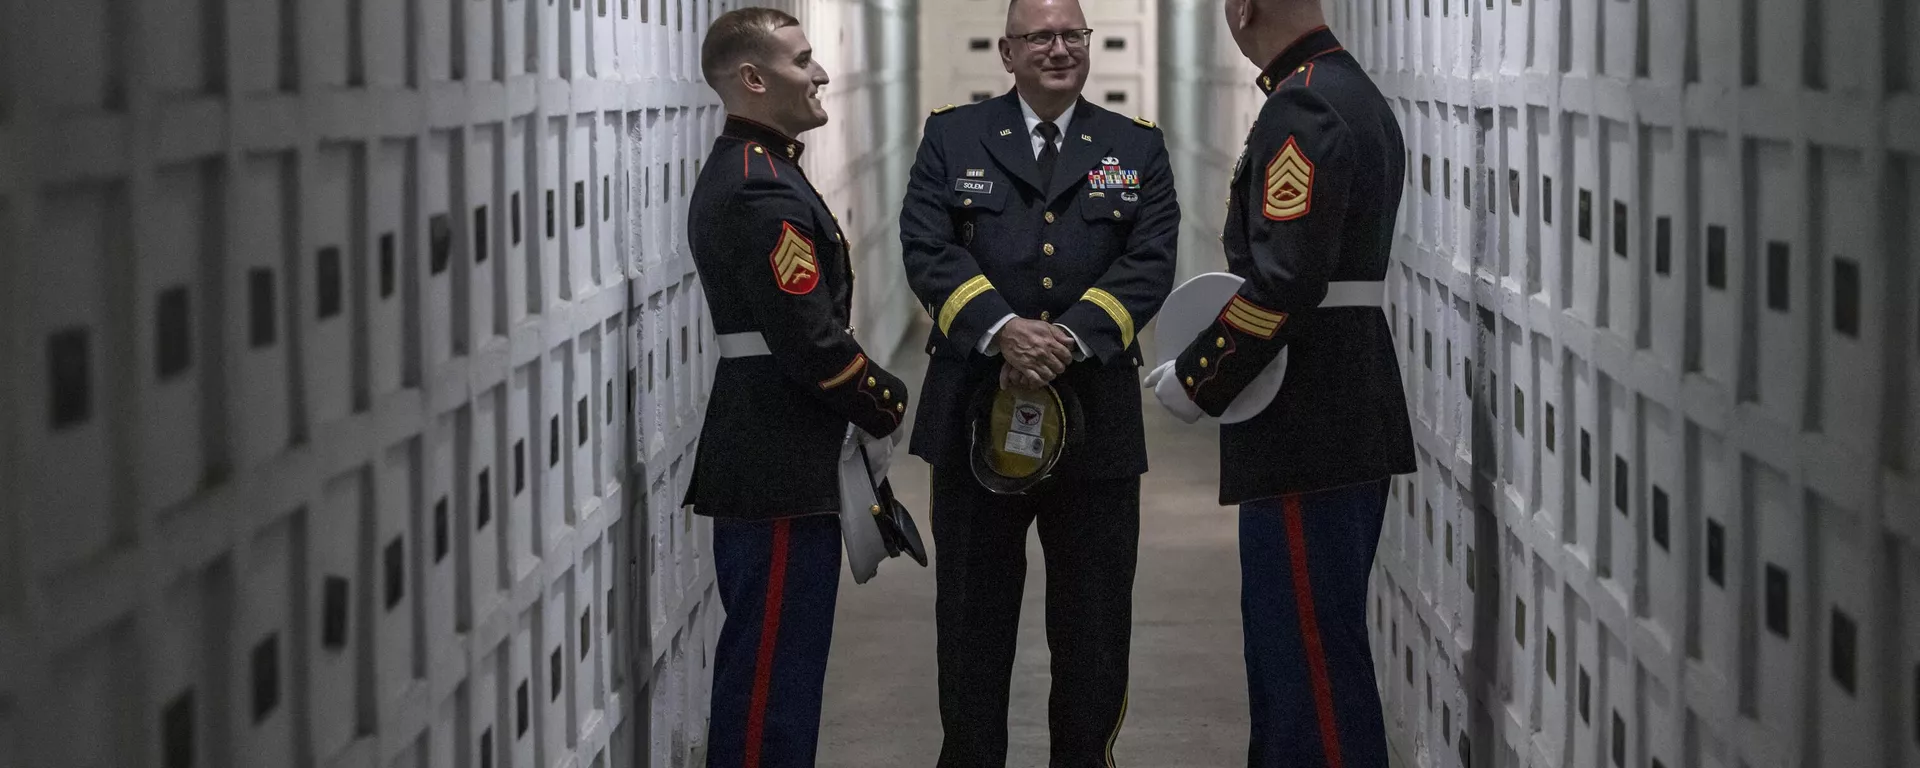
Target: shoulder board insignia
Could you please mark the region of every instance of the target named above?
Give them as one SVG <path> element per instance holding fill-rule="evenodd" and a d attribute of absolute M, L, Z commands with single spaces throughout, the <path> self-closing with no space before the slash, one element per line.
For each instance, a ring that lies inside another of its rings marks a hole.
<path fill-rule="evenodd" d="M 1276 221 L 1289 221 L 1305 217 L 1310 209 L 1314 166 L 1300 149 L 1294 137 L 1290 137 L 1266 168 L 1264 211 L 1265 218 Z"/>
<path fill-rule="evenodd" d="M 756 161 L 760 162 L 771 173 L 774 178 L 778 178 L 779 174 L 772 161 L 763 146 L 749 141 L 743 148 L 743 178 L 748 178 L 752 176 Z"/>
<path fill-rule="evenodd" d="M 812 292 L 818 282 L 818 268 L 813 243 L 790 224 L 783 221 L 781 236 L 769 256 L 778 287 L 789 294 L 802 295 Z"/>
<path fill-rule="evenodd" d="M 1142 117 L 1135 117 L 1134 122 L 1143 127 L 1151 129 L 1156 127 L 1155 123 Z"/>
<path fill-rule="evenodd" d="M 956 108 L 952 103 L 944 106 L 931 110 L 931 115 L 939 115 Z"/>

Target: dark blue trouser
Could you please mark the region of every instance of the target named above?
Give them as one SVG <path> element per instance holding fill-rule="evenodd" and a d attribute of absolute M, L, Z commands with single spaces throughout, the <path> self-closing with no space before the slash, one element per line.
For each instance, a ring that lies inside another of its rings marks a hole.
<path fill-rule="evenodd" d="M 1045 620 L 1051 685 L 1048 702 L 1049 768 L 1109 768 L 1127 708 L 1133 593 L 1139 539 L 1140 478 L 1068 481 L 1022 496 L 997 496 L 987 491 L 964 464 L 933 467 L 931 516 L 935 546 L 938 688 L 943 736 L 937 768 L 1005 768 L 1009 743 L 1008 711 L 1026 576 L 1028 532 L 1037 527 L 1045 565 Z"/>
<path fill-rule="evenodd" d="M 1385 768 L 1388 764 L 1384 725 L 1369 646 L 1366 604 L 1369 577 L 1385 513 L 1387 479 L 1367 483 L 1246 503 L 1240 509 L 1243 621 L 1251 716 L 1249 767 Z"/>
<path fill-rule="evenodd" d="M 719 592 L 726 615 L 713 663 L 708 765 L 712 768 L 811 768 L 815 763 L 823 690 L 841 567 L 841 535 L 837 516 L 828 515 L 765 521 L 715 519 L 713 553 Z"/>

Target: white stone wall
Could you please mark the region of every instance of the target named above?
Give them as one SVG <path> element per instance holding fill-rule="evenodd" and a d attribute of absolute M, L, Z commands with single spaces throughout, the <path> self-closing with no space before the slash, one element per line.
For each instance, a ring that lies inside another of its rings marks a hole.
<path fill-rule="evenodd" d="M 317 0 L 294 3 L 75 0 L 0 4 L 0 356 L 13 362 L 0 382 L 0 766 L 125 768 L 685 766 L 704 740 L 709 654 L 721 619 L 708 562 L 708 527 L 679 508 L 714 357 L 684 228 L 690 186 L 724 115 L 698 75 L 697 48 L 709 19 L 737 3 L 676 0 Z M 911 319 L 896 256 L 893 209 L 917 133 L 912 0 L 789 0 L 832 74 L 833 125 L 809 135 L 808 168 L 858 243 L 862 336 L 883 361 Z"/>
<path fill-rule="evenodd" d="M 1012 89 L 1015 82 L 999 59 L 998 40 L 1005 34 L 1008 3 L 1004 0 L 944 0 L 924 5 L 919 37 L 925 63 L 920 72 L 920 115 L 947 104 L 965 104 L 997 97 Z M 1151 0 L 1080 0 L 1089 28 L 1095 30 L 1088 49 L 1092 68 L 1082 95 L 1089 101 L 1124 115 L 1157 119 L 1159 88 L 1155 73 L 1158 66 L 1157 25 L 1158 9 Z"/>
<path fill-rule="evenodd" d="M 1397 483 L 1373 585 L 1374 638 L 1391 733 L 1419 766 L 1575 767 L 1920 766 L 1920 396 L 1917 248 L 1920 244 L 1920 10 L 1901 0 L 1688 0 L 1329 0 L 1333 26 L 1399 110 L 1411 157 L 1389 314 L 1399 335 L 1422 471 Z M 1258 98 L 1209 1 L 1163 0 L 1169 31 L 1162 85 L 1174 100 L 1167 117 L 1186 200 L 1218 199 Z M 1218 268 L 1217 217 L 1198 217 L 1182 241 L 1185 274 Z"/>

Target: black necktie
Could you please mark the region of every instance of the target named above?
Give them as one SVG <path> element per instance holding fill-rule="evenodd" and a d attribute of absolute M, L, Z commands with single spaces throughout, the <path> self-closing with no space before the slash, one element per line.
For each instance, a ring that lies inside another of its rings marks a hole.
<path fill-rule="evenodd" d="M 1044 144 L 1038 157 L 1040 177 L 1043 187 L 1049 188 L 1054 175 L 1056 162 L 1059 154 L 1056 144 L 1056 140 L 1060 135 L 1060 128 L 1052 122 L 1041 122 L 1038 126 L 1038 130 L 1043 138 Z"/>

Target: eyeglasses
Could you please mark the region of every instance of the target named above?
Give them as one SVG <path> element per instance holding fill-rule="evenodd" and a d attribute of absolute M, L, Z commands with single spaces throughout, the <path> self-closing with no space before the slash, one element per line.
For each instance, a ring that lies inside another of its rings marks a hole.
<path fill-rule="evenodd" d="M 1037 31 L 1020 35 L 1009 35 L 1007 39 L 1023 39 L 1033 50 L 1043 50 L 1051 48 L 1054 40 L 1058 38 L 1063 40 L 1068 48 L 1084 48 L 1089 44 L 1092 29 L 1075 29 L 1060 31 Z"/>

